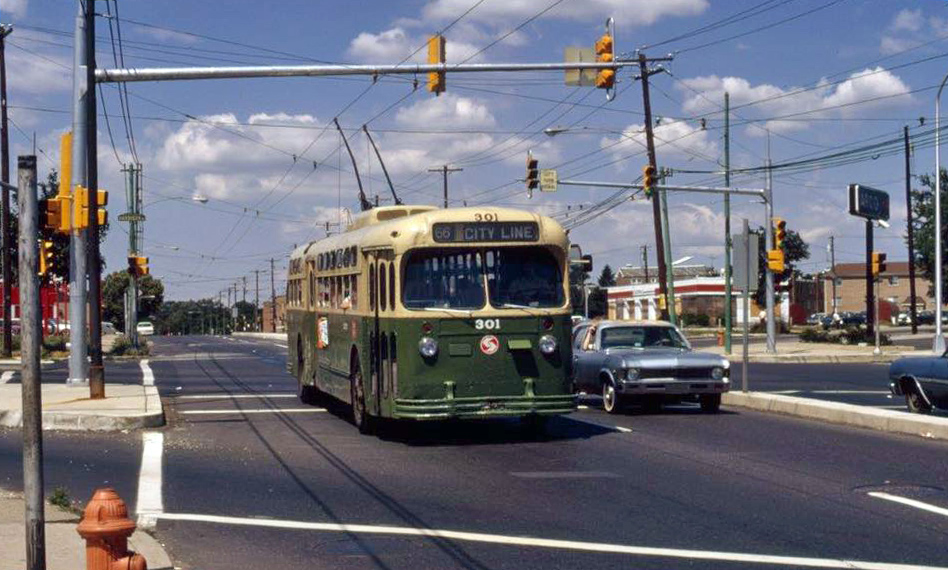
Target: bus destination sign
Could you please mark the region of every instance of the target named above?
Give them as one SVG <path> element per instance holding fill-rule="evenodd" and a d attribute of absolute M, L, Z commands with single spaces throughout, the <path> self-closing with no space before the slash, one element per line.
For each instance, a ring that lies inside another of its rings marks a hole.
<path fill-rule="evenodd" d="M 438 243 L 500 242 L 535 242 L 539 240 L 539 231 L 537 222 L 452 222 L 448 223 L 435 223 L 433 229 L 434 241 Z"/>
<path fill-rule="evenodd" d="M 849 184 L 849 214 L 861 217 L 871 220 L 889 220 L 889 197 L 888 193 L 864 185 L 856 184 Z"/>

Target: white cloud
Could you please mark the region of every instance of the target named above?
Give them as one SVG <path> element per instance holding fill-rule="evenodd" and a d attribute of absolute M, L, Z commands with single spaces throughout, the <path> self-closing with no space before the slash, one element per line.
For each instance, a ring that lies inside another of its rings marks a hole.
<path fill-rule="evenodd" d="M 28 0 L 0 0 L 0 13 L 8 14 L 20 18 L 26 15 Z"/>
<path fill-rule="evenodd" d="M 37 56 L 8 45 L 6 51 L 8 80 L 14 100 L 16 92 L 34 94 L 44 94 L 69 90 L 72 86 L 71 60 L 49 53 L 42 53 L 42 57 Z"/>
<path fill-rule="evenodd" d="M 594 21 L 602 19 L 601 14 L 613 15 L 618 21 L 641 26 L 649 25 L 664 17 L 677 16 L 694 16 L 702 13 L 710 6 L 707 0 L 586 0 L 582 2 L 566 2 L 555 7 L 542 17 L 548 18 L 565 19 L 583 21 Z M 465 17 L 469 20 L 497 25 L 509 25 L 535 15 L 547 6 L 549 2 L 539 3 L 533 0 L 507 0 L 495 2 L 487 2 L 479 6 Z M 422 14 L 426 20 L 445 21 L 452 20 L 467 11 L 471 4 L 470 0 L 435 0 L 423 7 Z"/>
<path fill-rule="evenodd" d="M 921 9 L 912 10 L 910 9 L 904 9 L 897 13 L 890 27 L 894 31 L 901 31 L 916 32 L 920 30 L 924 24 L 924 20 Z"/>
<path fill-rule="evenodd" d="M 677 159 L 700 159 L 716 161 L 719 153 L 717 144 L 708 131 L 701 129 L 700 125 L 678 120 L 665 120 L 654 128 L 656 150 L 660 150 L 663 157 L 673 156 Z M 600 144 L 601 148 L 606 149 L 616 157 L 626 156 L 632 153 L 644 151 L 646 147 L 644 124 L 634 124 L 625 128 L 621 136 L 604 136 Z"/>
<path fill-rule="evenodd" d="M 362 32 L 351 41 L 347 53 L 349 57 L 359 62 L 374 63 L 399 63 L 405 60 L 414 63 L 424 63 L 427 59 L 427 37 L 419 36 L 411 36 L 401 27 L 395 27 L 376 34 L 368 32 Z M 446 62 L 461 62 L 470 58 L 470 62 L 483 61 L 483 55 L 475 55 L 480 48 L 471 43 L 453 38 L 446 40 Z"/>
<path fill-rule="evenodd" d="M 425 99 L 408 107 L 404 107 L 397 112 L 395 120 L 404 125 L 413 125 L 436 126 L 440 129 L 451 128 L 462 128 L 489 127 L 494 126 L 496 122 L 487 105 L 470 98 L 462 97 L 448 93 L 438 97 Z"/>
<path fill-rule="evenodd" d="M 823 79 L 820 87 L 803 91 L 798 87 L 781 88 L 770 84 L 752 85 L 748 80 L 738 77 L 703 76 L 683 81 L 687 86 L 701 94 L 683 88 L 687 94 L 683 107 L 684 112 L 698 114 L 721 110 L 714 102 L 723 100 L 724 92 L 729 93 L 732 106 L 737 107 L 757 101 L 764 101 L 740 112 L 744 115 L 780 116 L 810 113 L 793 118 L 799 119 L 850 115 L 854 110 L 863 111 L 867 109 L 904 104 L 910 102 L 909 87 L 896 75 L 880 66 L 851 74 L 844 82 L 834 85 Z M 786 131 L 806 128 L 808 124 L 805 120 L 785 121 L 774 120 L 766 123 L 766 128 L 777 131 Z M 760 129 L 751 129 L 747 134 L 760 134 Z M 856 106 L 840 107 L 860 102 L 867 101 Z"/>

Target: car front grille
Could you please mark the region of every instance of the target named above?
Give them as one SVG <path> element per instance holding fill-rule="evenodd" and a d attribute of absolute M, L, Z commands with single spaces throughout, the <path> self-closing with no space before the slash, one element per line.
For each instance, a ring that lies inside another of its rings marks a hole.
<path fill-rule="evenodd" d="M 711 378 L 712 367 L 701 367 L 699 368 L 673 368 L 651 369 L 640 369 L 639 379 L 662 378 L 693 379 L 699 378 L 704 379 Z"/>

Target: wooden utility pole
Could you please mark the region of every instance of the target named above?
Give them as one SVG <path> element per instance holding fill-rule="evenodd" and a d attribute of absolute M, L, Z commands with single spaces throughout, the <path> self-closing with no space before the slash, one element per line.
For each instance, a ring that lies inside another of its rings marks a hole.
<path fill-rule="evenodd" d="M 651 196 L 653 213 L 653 221 L 655 232 L 656 253 L 659 278 L 660 293 L 666 301 L 665 308 L 661 310 L 661 320 L 669 320 L 669 306 L 675 301 L 668 297 L 667 271 L 665 253 L 665 241 L 662 230 L 662 217 L 660 197 L 661 191 L 654 191 Z M 658 172 L 657 168 L 649 90 L 649 75 L 658 71 L 648 70 L 648 61 L 644 53 L 640 52 L 639 57 L 640 78 L 642 83 L 643 103 L 648 164 Z"/>
<path fill-rule="evenodd" d="M 441 172 L 443 176 L 443 183 L 444 209 L 448 208 L 448 174 L 450 173 L 463 171 L 463 168 L 451 168 L 447 165 L 443 165 L 441 168 L 429 168 L 428 172 Z"/>
<path fill-rule="evenodd" d="M 277 316 L 275 285 L 275 278 L 274 269 L 275 259 L 271 257 L 270 264 L 271 295 L 271 300 L 272 332 L 277 332 L 276 320 Z"/>
<path fill-rule="evenodd" d="M 2 161 L 2 181 L 4 185 L 2 189 L 2 212 L 0 216 L 0 231 L 2 231 L 2 258 L 3 298 L 2 304 L 3 318 L 3 337 L 2 356 L 9 359 L 12 355 L 12 319 L 11 315 L 12 297 L 12 264 L 11 257 L 13 237 L 12 233 L 10 211 L 10 189 L 5 185 L 10 183 L 9 158 L 8 119 L 7 110 L 7 91 L 5 57 L 5 39 L 12 31 L 12 26 L 0 25 L 0 161 Z"/>
<path fill-rule="evenodd" d="M 261 329 L 259 321 L 260 317 L 259 298 L 259 276 L 260 270 L 254 270 L 255 278 L 255 292 L 254 315 L 254 319 L 253 330 L 256 332 L 260 332 Z"/>
<path fill-rule="evenodd" d="M 903 130 L 904 138 L 905 160 L 905 184 L 907 211 L 907 242 L 908 248 L 910 299 L 910 313 L 912 333 L 916 335 L 918 330 L 917 319 L 916 294 L 915 271 L 915 260 L 913 218 L 911 190 L 911 176 L 909 131 L 908 126 L 904 126 Z M 940 172 L 936 174 L 940 176 Z"/>

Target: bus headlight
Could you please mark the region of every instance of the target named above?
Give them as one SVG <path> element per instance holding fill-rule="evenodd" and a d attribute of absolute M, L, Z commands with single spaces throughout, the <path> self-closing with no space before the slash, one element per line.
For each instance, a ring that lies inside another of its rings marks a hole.
<path fill-rule="evenodd" d="M 557 342 L 554 336 L 550 335 L 543 335 L 539 340 L 538 344 L 540 350 L 544 355 L 548 355 L 552 354 L 556 351 L 557 347 Z"/>
<path fill-rule="evenodd" d="M 718 381 L 724 377 L 725 373 L 724 369 L 720 367 L 714 367 L 711 372 L 711 376 L 713 380 Z"/>
<path fill-rule="evenodd" d="M 419 342 L 418 347 L 421 355 L 426 358 L 432 358 L 438 354 L 438 344 L 435 339 L 425 336 Z"/>

